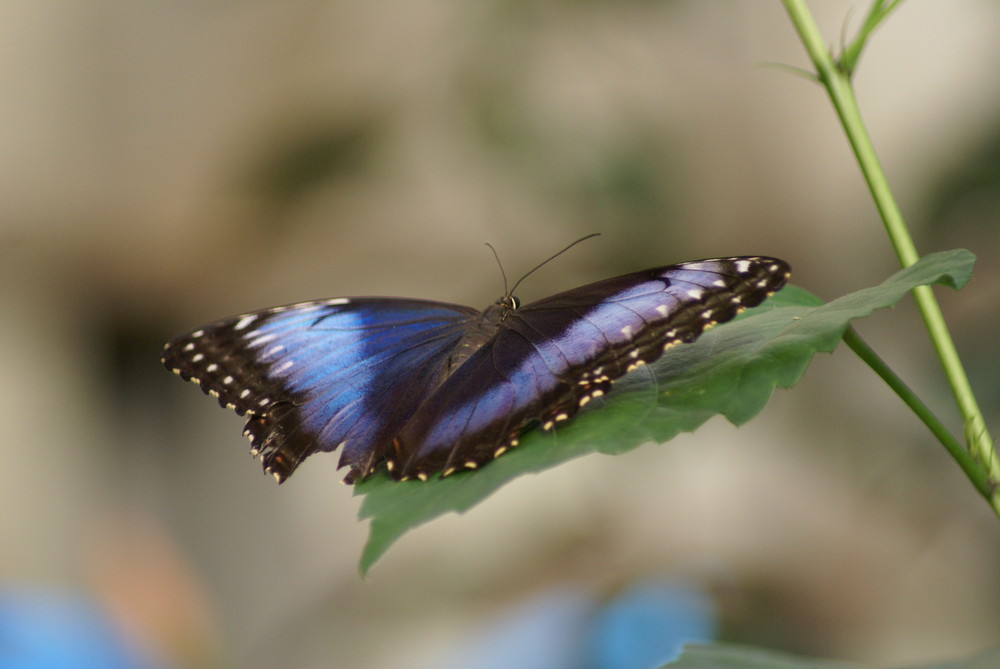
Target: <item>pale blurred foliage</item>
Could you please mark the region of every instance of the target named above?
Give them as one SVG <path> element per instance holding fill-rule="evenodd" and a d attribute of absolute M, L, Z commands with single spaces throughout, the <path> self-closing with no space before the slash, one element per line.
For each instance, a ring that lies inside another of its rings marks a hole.
<path fill-rule="evenodd" d="M 238 667 L 415 667 L 461 638 L 489 613 L 542 586 L 564 582 L 605 593 L 639 573 L 664 572 L 704 582 L 717 591 L 727 621 L 741 640 L 873 662 L 899 663 L 973 652 L 998 640 L 1000 525 L 943 453 L 878 382 L 844 350 L 818 360 L 797 390 L 778 393 L 764 414 L 740 431 L 715 420 L 698 434 L 615 458 L 594 456 L 516 483 L 464 517 L 442 518 L 404 538 L 363 582 L 355 568 L 366 530 L 330 456 L 317 456 L 278 489 L 245 454 L 239 421 L 159 368 L 158 348 L 168 337 L 223 315 L 311 297 L 397 293 L 484 306 L 500 292 L 499 274 L 482 242 L 492 241 L 513 276 L 581 234 L 604 232 L 533 277 L 520 292 L 525 300 L 616 272 L 711 255 L 766 252 L 791 261 L 797 282 L 827 299 L 882 279 L 895 261 L 822 89 L 769 63 L 806 64 L 788 21 L 777 2 L 264 2 L 132 3 L 17 0 L 0 4 L 0 170 L 0 333 L 4 484 L 0 576 L 6 582 L 90 584 L 135 634 L 184 667 L 228 657 Z M 935 189 L 997 131 L 1000 7 L 986 0 L 906 4 L 876 35 L 855 82 L 871 132 L 923 252 L 965 245 L 980 256 L 975 283 L 960 294 L 940 292 L 964 349 L 995 371 L 1000 240 L 996 195 L 946 216 L 944 228 L 928 229 Z M 906 306 L 861 325 L 874 344 L 952 421 L 954 415 L 912 308 Z M 822 2 L 814 10 L 831 43 L 865 3 Z M 979 375 L 994 430 L 999 430 L 996 375 Z"/>

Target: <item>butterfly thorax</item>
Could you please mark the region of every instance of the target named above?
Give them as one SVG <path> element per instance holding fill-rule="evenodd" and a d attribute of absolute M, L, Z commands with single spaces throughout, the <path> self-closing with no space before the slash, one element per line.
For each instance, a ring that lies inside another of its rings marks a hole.
<path fill-rule="evenodd" d="M 505 295 L 482 311 L 477 317 L 470 321 L 466 332 L 449 358 L 442 375 L 442 381 L 453 373 L 471 356 L 494 337 L 500 329 L 504 320 L 520 305 L 519 301 L 513 296 Z"/>

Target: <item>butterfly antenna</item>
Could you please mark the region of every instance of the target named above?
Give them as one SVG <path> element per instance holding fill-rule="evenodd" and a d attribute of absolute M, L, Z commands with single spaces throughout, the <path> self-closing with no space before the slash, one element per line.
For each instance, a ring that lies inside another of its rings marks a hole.
<path fill-rule="evenodd" d="M 582 242 L 597 236 L 600 236 L 601 233 L 593 233 L 578 239 L 540 263 L 521 277 L 510 290 L 504 294 L 511 295 L 526 278 L 546 264 L 564 253 L 573 247 Z"/>
<path fill-rule="evenodd" d="M 498 254 L 493 245 L 488 242 L 485 244 L 491 249 L 500 269 L 504 284 L 504 294 L 508 295 L 510 294 L 507 290 L 507 286 L 508 284 L 506 275 Z"/>

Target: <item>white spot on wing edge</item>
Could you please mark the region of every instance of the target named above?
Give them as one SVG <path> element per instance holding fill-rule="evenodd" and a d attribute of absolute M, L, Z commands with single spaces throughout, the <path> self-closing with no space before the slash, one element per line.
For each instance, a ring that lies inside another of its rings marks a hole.
<path fill-rule="evenodd" d="M 234 326 L 234 330 L 243 330 L 252 323 L 259 317 L 254 314 L 250 314 L 242 317 Z"/>
<path fill-rule="evenodd" d="M 260 336 L 248 342 L 248 346 L 252 347 L 256 347 L 275 339 L 277 335 L 272 333 Z M 254 333 L 250 333 L 246 336 L 248 336 Z M 255 333 L 259 331 L 254 331 Z"/>
<path fill-rule="evenodd" d="M 277 354 L 285 349 L 284 345 L 279 344 L 274 346 L 266 351 L 261 355 L 261 359 L 267 358 Z"/>
<path fill-rule="evenodd" d="M 285 308 L 286 309 L 304 313 L 315 311 L 327 305 L 328 301 L 311 300 L 306 302 L 298 303 Z"/>
<path fill-rule="evenodd" d="M 745 274 L 749 272 L 751 264 L 751 260 L 747 260 L 743 259 L 745 260 L 740 260 L 735 263 L 735 267 L 738 273 Z"/>
<path fill-rule="evenodd" d="M 630 372 L 646 364 L 646 362 L 642 360 L 637 360 L 633 363 L 632 363 L 626 367 L 626 372 Z"/>

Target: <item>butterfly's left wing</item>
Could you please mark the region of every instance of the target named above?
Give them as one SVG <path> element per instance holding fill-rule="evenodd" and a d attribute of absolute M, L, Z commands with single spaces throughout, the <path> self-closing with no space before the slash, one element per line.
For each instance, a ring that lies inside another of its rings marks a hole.
<path fill-rule="evenodd" d="M 521 430 L 537 420 L 546 428 L 568 418 L 592 398 L 610 391 L 612 381 L 638 366 L 658 359 L 669 346 L 695 339 L 709 326 L 730 320 L 743 309 L 755 306 L 786 283 L 790 268 L 783 261 L 765 257 L 740 257 L 706 260 L 658 268 L 601 281 L 537 301 L 509 314 L 496 337 L 476 352 L 419 407 L 396 440 L 394 457 L 399 461 L 393 475 L 425 477 L 433 472 L 477 467 L 516 445 Z"/>
<path fill-rule="evenodd" d="M 252 441 L 252 453 L 261 457 L 265 469 L 281 483 L 309 454 L 343 447 L 339 466 L 349 466 L 348 482 L 370 474 L 383 457 L 394 435 L 413 413 L 421 400 L 440 382 L 442 371 L 470 320 L 480 315 L 475 309 L 446 303 L 388 298 L 340 298 L 275 308 L 224 319 L 169 342 L 161 358 L 167 367 L 219 399 L 220 404 L 248 417 L 244 434 Z"/>

